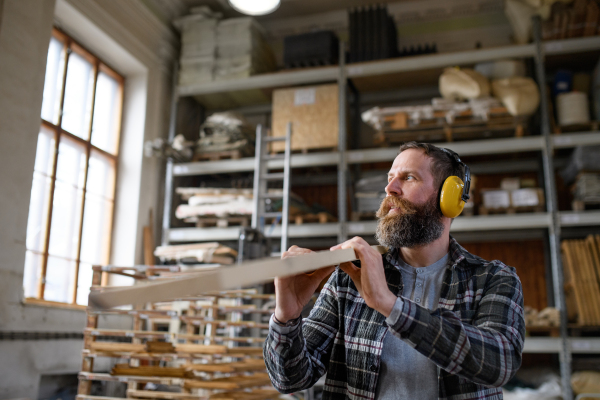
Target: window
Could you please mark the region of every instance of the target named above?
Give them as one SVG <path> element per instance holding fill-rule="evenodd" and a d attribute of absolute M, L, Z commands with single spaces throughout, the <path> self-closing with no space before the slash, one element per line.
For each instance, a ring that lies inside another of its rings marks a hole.
<path fill-rule="evenodd" d="M 120 129 L 124 79 L 113 70 L 62 32 L 55 29 L 49 45 L 41 117 L 41 126 L 38 138 L 27 230 L 24 287 L 26 297 L 55 302 L 86 305 L 92 278 L 92 265 L 105 264 L 109 262 Z"/>

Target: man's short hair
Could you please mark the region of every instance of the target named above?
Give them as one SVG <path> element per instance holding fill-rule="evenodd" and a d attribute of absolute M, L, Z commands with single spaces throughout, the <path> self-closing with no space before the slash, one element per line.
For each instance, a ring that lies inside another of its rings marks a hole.
<path fill-rule="evenodd" d="M 431 167 L 431 172 L 434 178 L 434 184 L 439 190 L 445 180 L 450 176 L 457 176 L 462 179 L 464 179 L 463 172 L 461 165 L 455 162 L 453 158 L 447 153 L 438 147 L 428 143 L 421 143 L 414 141 L 409 141 L 400 146 L 398 155 L 399 154 L 408 149 L 415 149 L 422 150 L 428 157 L 432 158 Z"/>

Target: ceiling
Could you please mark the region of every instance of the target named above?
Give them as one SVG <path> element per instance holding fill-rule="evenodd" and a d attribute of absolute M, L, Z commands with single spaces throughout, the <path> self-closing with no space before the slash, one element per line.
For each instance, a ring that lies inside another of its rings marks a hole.
<path fill-rule="evenodd" d="M 391 3 L 398 2 L 398 0 L 282 0 L 280 7 L 273 13 L 256 18 L 263 21 L 321 13 L 331 11 L 347 9 L 355 7 L 376 4 Z M 162 14 L 163 19 L 170 20 L 186 14 L 190 8 L 204 5 L 209 6 L 212 10 L 222 12 L 226 18 L 242 16 L 228 5 L 227 0 L 142 0 L 147 4 L 156 12 Z M 403 1 L 418 1 L 416 0 L 400 0 Z"/>

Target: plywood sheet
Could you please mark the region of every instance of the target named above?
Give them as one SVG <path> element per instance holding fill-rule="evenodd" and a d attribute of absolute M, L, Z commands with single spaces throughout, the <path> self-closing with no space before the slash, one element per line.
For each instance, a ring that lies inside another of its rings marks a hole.
<path fill-rule="evenodd" d="M 279 137 L 286 135 L 288 122 L 292 122 L 292 141 L 291 146 L 292 150 L 302 150 L 337 147 L 339 131 L 339 97 L 337 84 L 282 89 L 273 91 L 272 122 L 272 136 Z M 277 152 L 284 151 L 285 142 L 273 142 L 271 150 Z"/>

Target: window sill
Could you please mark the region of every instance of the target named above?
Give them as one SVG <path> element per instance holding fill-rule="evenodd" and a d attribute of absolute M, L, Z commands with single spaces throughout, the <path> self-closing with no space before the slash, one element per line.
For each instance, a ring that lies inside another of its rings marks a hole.
<path fill-rule="evenodd" d="M 24 299 L 23 303 L 26 305 L 30 305 L 37 306 L 54 308 L 75 310 L 82 311 L 86 311 L 87 306 L 75 304 L 71 304 L 51 301 L 43 300 L 35 298 L 29 298 Z"/>

